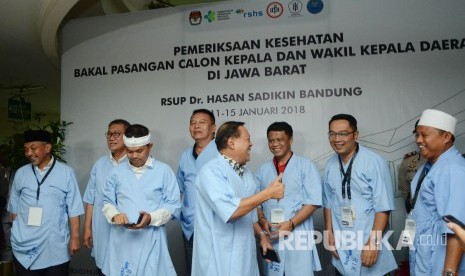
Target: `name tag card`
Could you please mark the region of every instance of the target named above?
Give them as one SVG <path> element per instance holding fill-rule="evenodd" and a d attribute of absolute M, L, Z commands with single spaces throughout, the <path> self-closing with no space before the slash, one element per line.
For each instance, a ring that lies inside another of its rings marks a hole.
<path fill-rule="evenodd" d="M 270 222 L 274 224 L 275 223 L 280 223 L 284 221 L 284 210 L 281 208 L 272 208 L 271 211 L 271 218 Z"/>
<path fill-rule="evenodd" d="M 415 222 L 410 216 L 408 216 L 405 221 L 405 227 L 403 231 L 402 232 L 402 244 L 407 245 L 413 245 L 413 243 L 415 236 L 416 223 Z"/>
<path fill-rule="evenodd" d="M 342 225 L 349 228 L 353 228 L 354 227 L 353 223 L 355 219 L 355 210 L 353 206 L 344 206 L 341 211 L 342 223 Z"/>
<path fill-rule="evenodd" d="M 43 209 L 40 207 L 30 207 L 29 209 L 28 220 L 27 224 L 30 226 L 41 226 L 42 214 Z"/>

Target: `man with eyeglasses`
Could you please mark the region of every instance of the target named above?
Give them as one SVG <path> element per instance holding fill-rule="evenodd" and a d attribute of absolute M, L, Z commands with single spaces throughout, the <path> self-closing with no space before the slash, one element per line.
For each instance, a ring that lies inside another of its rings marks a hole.
<path fill-rule="evenodd" d="M 273 248 L 279 251 L 281 263 L 267 263 L 267 275 L 274 276 L 313 275 L 313 271 L 322 270 L 316 248 L 312 240 L 308 240 L 304 250 L 298 248 L 303 240 L 296 237 L 306 236 L 314 236 L 310 233 L 314 230 L 312 214 L 322 203 L 322 186 L 319 171 L 312 161 L 293 152 L 291 148 L 293 141 L 293 129 L 287 122 L 274 122 L 267 129 L 268 148 L 273 155 L 273 159 L 264 163 L 256 172 L 256 176 L 260 184 L 260 190 L 265 189 L 281 172 L 283 181 L 286 185 L 287 192 L 281 200 L 270 200 L 263 203 L 262 208 L 258 208 L 258 217 L 260 226 L 265 230 L 272 240 Z M 279 235 L 292 235 L 296 233 L 295 238 L 291 238 L 293 248 L 285 247 L 279 250 Z"/>
<path fill-rule="evenodd" d="M 332 117 L 329 123 L 329 142 L 335 153 L 327 162 L 324 174 L 323 199 L 325 225 L 328 244 L 333 255 L 332 263 L 341 275 L 383 275 L 397 268 L 394 256 L 387 246 L 381 243 L 383 233 L 388 223 L 389 216 L 394 207 L 393 187 L 387 161 L 358 143 L 357 121 L 352 115 L 344 114 L 339 114 Z"/>
<path fill-rule="evenodd" d="M 115 119 L 109 123 L 107 131 L 105 134 L 108 149 L 110 150 L 110 154 L 106 154 L 98 159 L 91 170 L 90 176 L 83 199 L 86 204 L 86 209 L 84 225 L 83 242 L 84 246 L 92 250 L 92 254 L 95 259 L 99 275 L 109 275 L 108 260 L 108 244 L 109 240 L 110 226 L 102 214 L 103 202 L 103 187 L 110 172 L 119 164 L 126 160 L 126 148 L 123 141 L 123 137 L 124 131 L 131 125 L 126 120 L 120 119 Z"/>

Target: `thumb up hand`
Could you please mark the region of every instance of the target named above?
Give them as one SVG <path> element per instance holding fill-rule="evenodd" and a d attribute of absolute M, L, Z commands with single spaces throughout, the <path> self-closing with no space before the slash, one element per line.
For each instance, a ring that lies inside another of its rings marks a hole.
<path fill-rule="evenodd" d="M 281 173 L 280 173 L 277 178 L 273 180 L 273 182 L 266 188 L 269 189 L 271 196 L 272 199 L 282 199 L 284 196 L 284 192 L 285 186 L 282 182 L 281 183 L 283 174 Z"/>

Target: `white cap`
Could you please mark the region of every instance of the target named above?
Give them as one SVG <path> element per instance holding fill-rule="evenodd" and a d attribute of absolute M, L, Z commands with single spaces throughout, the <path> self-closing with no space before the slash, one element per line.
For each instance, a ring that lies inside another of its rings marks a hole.
<path fill-rule="evenodd" d="M 148 135 L 141 137 L 128 137 L 125 135 L 123 135 L 123 141 L 126 147 L 140 147 L 151 143 L 151 134 L 149 133 Z"/>
<path fill-rule="evenodd" d="M 424 110 L 419 121 L 418 125 L 433 127 L 442 130 L 449 132 L 453 134 L 454 134 L 457 121 L 458 120 L 454 117 L 444 112 L 438 110 L 428 109 Z"/>

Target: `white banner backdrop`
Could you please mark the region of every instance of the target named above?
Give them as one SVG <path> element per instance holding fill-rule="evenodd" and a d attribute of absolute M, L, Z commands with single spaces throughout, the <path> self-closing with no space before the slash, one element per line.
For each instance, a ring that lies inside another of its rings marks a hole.
<path fill-rule="evenodd" d="M 253 171 L 263 162 L 272 157 L 267 147 L 266 127 L 274 121 L 286 121 L 292 125 L 295 133 L 293 151 L 312 159 L 322 170 L 332 151 L 327 140 L 328 121 L 333 114 L 350 113 L 358 119 L 361 143 L 384 156 L 391 164 L 394 184 L 397 178 L 396 172 L 403 155 L 416 147 L 411 133 L 415 122 L 424 109 L 433 108 L 445 111 L 457 117 L 456 146 L 465 152 L 465 7 L 461 0 L 443 2 L 430 0 L 400 1 L 345 1 L 341 0 L 325 1 L 278 1 L 234 1 L 84 19 L 73 21 L 63 28 L 62 85 L 62 119 L 73 122 L 67 136 L 68 151 L 66 155 L 69 164 L 76 169 L 82 193 L 86 186 L 90 169 L 96 159 L 107 152 L 104 134 L 108 122 L 117 117 L 148 126 L 155 138 L 154 157 L 169 164 L 176 171 L 179 153 L 193 142 L 188 132 L 189 117 L 194 109 L 203 108 L 212 109 L 217 118 L 217 126 L 228 120 L 244 121 L 251 134 L 253 145 L 250 167 Z M 180 276 L 185 272 L 179 223 L 170 223 L 170 248 L 173 260 Z M 88 252 L 83 251 L 80 260 L 73 260 L 73 275 L 90 275 Z M 396 197 L 398 211 L 393 212 L 391 227 L 398 230 L 403 227 L 404 210 L 402 200 Z M 317 213 L 317 228 L 323 228 L 322 215 Z M 405 251 L 395 253 L 398 261 L 406 259 Z"/>

